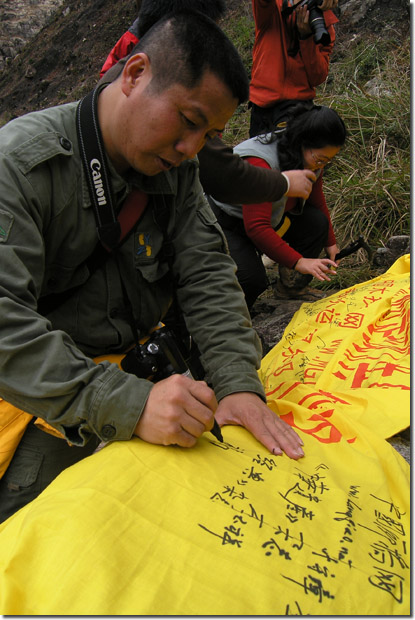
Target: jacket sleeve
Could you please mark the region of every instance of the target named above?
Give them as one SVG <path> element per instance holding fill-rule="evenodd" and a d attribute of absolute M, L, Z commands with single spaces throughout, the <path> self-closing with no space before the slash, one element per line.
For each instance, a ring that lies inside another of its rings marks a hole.
<path fill-rule="evenodd" d="M 174 270 L 178 285 L 177 291 L 179 304 L 184 313 L 187 326 L 201 352 L 201 360 L 211 382 L 218 400 L 231 393 L 245 391 L 255 392 L 264 399 L 264 391 L 257 374 L 261 358 L 261 347 L 259 339 L 252 326 L 244 295 L 235 275 L 236 267 L 228 253 L 225 237 L 214 215 L 202 193 L 196 176 L 193 192 L 189 193 L 182 211 L 176 223 L 173 241 L 175 249 Z"/>
<path fill-rule="evenodd" d="M 251 165 L 240 157 L 218 137 L 208 141 L 198 155 L 200 166 L 199 176 L 204 191 L 218 201 L 233 204 L 245 204 L 279 200 L 288 189 L 287 181 L 280 171 L 260 168 Z"/>
<path fill-rule="evenodd" d="M 329 23 L 326 27 L 330 35 L 330 43 L 326 46 L 315 43 L 312 35 L 304 39 L 300 39 L 300 52 L 301 56 L 310 86 L 314 88 L 324 82 L 328 75 L 330 57 L 334 47 L 335 39 L 335 29 L 333 24 Z"/>
<path fill-rule="evenodd" d="M 61 432 L 74 445 L 83 445 L 93 433 L 104 439 L 130 439 L 146 402 L 152 384 L 121 371 L 116 364 L 105 362 L 97 364 L 84 354 L 68 334 L 53 327 L 48 319 L 38 313 L 37 304 L 45 278 L 46 251 L 44 241 L 44 233 L 50 218 L 47 173 L 30 180 L 6 157 L 0 156 L 0 265 L 0 361 L 2 369 L 0 376 L 0 397 L 31 414 L 41 417 Z M 61 176 L 63 187 L 67 190 L 72 184 Z"/>
<path fill-rule="evenodd" d="M 252 0 L 252 8 L 254 17 L 255 25 L 256 30 L 261 30 L 266 27 L 272 18 L 273 12 L 277 10 L 276 3 L 277 0 Z"/>
<path fill-rule="evenodd" d="M 287 267 L 292 268 L 301 256 L 295 249 L 289 246 L 283 238 L 278 235 L 271 225 L 272 209 L 272 204 L 269 202 L 252 205 L 242 205 L 244 227 L 247 235 L 259 250 L 273 260 Z M 246 160 L 253 166 L 269 167 L 268 163 L 260 158 L 254 157 L 247 157 Z"/>

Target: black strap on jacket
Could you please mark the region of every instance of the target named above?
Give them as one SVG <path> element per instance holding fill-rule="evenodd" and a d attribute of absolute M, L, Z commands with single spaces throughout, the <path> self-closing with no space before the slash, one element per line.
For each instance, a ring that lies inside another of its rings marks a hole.
<path fill-rule="evenodd" d="M 82 99 L 78 105 L 77 110 L 76 121 L 78 138 L 84 169 L 88 184 L 90 196 L 93 205 L 99 239 L 104 246 L 112 250 L 117 246 L 120 239 L 121 229 L 113 205 L 113 196 L 107 161 L 97 114 L 97 100 L 100 89 L 96 88 Z"/>
<path fill-rule="evenodd" d="M 77 127 L 84 167 L 88 180 L 90 192 L 96 218 L 98 235 L 102 244 L 112 250 L 118 248 L 121 231 L 112 203 L 112 193 L 109 176 L 107 170 L 107 162 L 97 115 L 97 98 L 101 89 L 99 86 L 86 96 L 80 103 L 77 110 Z M 168 234 L 168 225 L 171 213 L 171 202 L 162 194 L 153 196 L 153 204 L 154 218 L 163 235 L 163 245 L 160 258 L 166 260 L 171 274 L 174 257 L 174 246 Z M 130 322 L 133 321 L 132 305 L 129 300 L 127 289 L 123 281 L 122 271 L 119 269 L 125 302 L 130 309 Z M 177 324 L 180 320 L 175 282 L 173 288 L 173 306 Z M 134 325 L 133 332 L 137 330 Z"/>

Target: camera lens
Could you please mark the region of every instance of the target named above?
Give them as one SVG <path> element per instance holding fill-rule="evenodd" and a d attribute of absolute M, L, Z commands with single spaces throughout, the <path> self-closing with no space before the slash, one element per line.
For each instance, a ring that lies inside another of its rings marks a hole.
<path fill-rule="evenodd" d="M 314 40 L 316 44 L 328 45 L 330 42 L 330 35 L 327 30 L 325 24 L 323 13 L 320 9 L 316 7 L 313 1 L 309 3 L 309 24 L 314 36 Z"/>

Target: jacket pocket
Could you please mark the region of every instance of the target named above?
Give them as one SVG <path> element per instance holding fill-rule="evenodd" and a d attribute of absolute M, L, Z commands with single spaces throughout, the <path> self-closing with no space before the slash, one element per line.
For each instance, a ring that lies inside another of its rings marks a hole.
<path fill-rule="evenodd" d="M 209 204 L 207 203 L 198 208 L 197 214 L 200 220 L 202 221 L 204 225 L 214 228 L 219 234 L 222 240 L 222 249 L 225 253 L 229 253 L 226 237 L 221 226 L 220 225 L 216 216 Z"/>
<path fill-rule="evenodd" d="M 41 296 L 60 293 L 69 289 L 77 287 L 85 283 L 88 279 L 90 275 L 89 269 L 85 263 L 83 263 L 76 267 L 67 267 L 62 265 L 54 264 L 50 265 L 45 272 L 44 281 Z"/>
<path fill-rule="evenodd" d="M 22 489 L 26 489 L 35 484 L 38 479 L 43 460 L 43 455 L 36 451 L 26 447 L 20 446 L 21 447 L 17 450 L 13 459 L 4 475 L 3 479 L 10 491 L 19 491 Z"/>
<path fill-rule="evenodd" d="M 165 247 L 164 241 L 161 235 L 142 232 L 136 232 L 134 238 L 134 264 L 136 269 L 148 283 L 153 283 L 162 279 L 169 270 L 169 265 L 164 255 Z"/>

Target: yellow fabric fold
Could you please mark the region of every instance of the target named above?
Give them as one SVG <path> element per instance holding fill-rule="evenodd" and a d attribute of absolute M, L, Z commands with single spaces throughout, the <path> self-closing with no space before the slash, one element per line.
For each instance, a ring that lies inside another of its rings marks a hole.
<path fill-rule="evenodd" d="M 360 285 L 336 301 L 330 298 L 325 302 L 340 319 L 321 335 L 324 345 L 309 337 L 325 304 L 304 304 L 286 331 L 283 340 L 265 357 L 261 372 L 271 406 L 296 427 L 304 442 L 305 457 L 298 461 L 269 454 L 244 428 L 224 426 L 224 445 L 205 433 L 194 449 L 154 446 L 138 439 L 113 443 L 64 472 L 36 499 L 0 526 L 0 612 L 13 615 L 410 615 L 410 530 L 409 465 L 383 438 L 409 424 L 406 379 L 408 334 L 406 321 L 409 268 L 400 262 L 381 279 Z M 337 335 L 348 310 L 363 315 L 360 328 Z M 358 365 L 370 359 L 370 368 L 360 375 L 360 386 L 352 387 Z M 364 303 L 375 291 L 385 290 L 378 302 Z M 350 358 L 365 342 L 367 357 Z M 341 367 L 339 357 L 350 365 L 344 377 L 337 372 Z M 309 343 L 315 347 L 299 355 L 292 353 Z M 386 362 L 396 368 L 385 377 Z M 292 363 L 291 380 L 285 365 Z"/>

